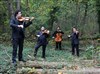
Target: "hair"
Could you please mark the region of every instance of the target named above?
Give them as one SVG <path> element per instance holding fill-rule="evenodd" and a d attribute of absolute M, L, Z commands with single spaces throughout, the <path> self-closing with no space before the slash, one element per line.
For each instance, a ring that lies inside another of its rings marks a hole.
<path fill-rule="evenodd" d="M 20 10 L 16 10 L 14 16 L 16 17 L 19 12 L 22 12 Z"/>
<path fill-rule="evenodd" d="M 44 25 L 43 27 L 42 25 L 41 30 L 44 31 L 45 29 Z"/>

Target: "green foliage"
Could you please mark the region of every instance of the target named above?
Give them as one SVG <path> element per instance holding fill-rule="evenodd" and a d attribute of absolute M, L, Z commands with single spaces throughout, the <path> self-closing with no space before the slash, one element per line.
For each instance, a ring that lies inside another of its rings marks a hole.
<path fill-rule="evenodd" d="M 10 35 L 7 33 L 3 33 L 0 37 L 1 42 L 2 40 L 7 41 L 11 40 L 10 39 Z"/>
<path fill-rule="evenodd" d="M 96 47 L 92 46 L 88 46 L 85 51 L 85 52 L 82 53 L 83 58 L 86 59 L 99 59 L 100 55 L 100 47 L 98 46 Z"/>
<path fill-rule="evenodd" d="M 94 50 L 95 54 L 94 52 L 96 59 L 100 61 L 100 46 L 97 46 Z"/>
<path fill-rule="evenodd" d="M 30 36 L 31 31 L 33 35 L 38 31 L 36 30 L 39 30 L 41 26 L 44 26 L 53 31 L 54 31 L 57 25 L 59 25 L 63 31 L 64 31 L 66 35 L 68 33 L 66 32 L 71 32 L 71 27 L 73 26 L 77 26 L 81 34 L 83 34 L 83 36 L 87 36 L 86 35 L 90 37 L 94 35 L 96 34 L 94 33 L 99 34 L 97 33 L 98 31 L 98 27 L 97 23 L 96 10 L 95 3 L 97 1 L 91 0 L 29 0 L 27 4 L 27 0 L 21 0 L 21 9 L 23 13 L 23 16 L 33 16 L 36 18 L 33 20 L 33 24 L 25 31 L 27 32 L 26 35 L 29 36 Z M 3 1 L 1 0 L 0 3 L 0 14 L 1 18 L 0 23 L 0 33 L 8 33 L 9 37 L 10 35 L 11 29 L 9 27 L 9 20 L 11 20 L 7 18 L 9 18 L 9 10 L 7 4 L 8 1 Z M 87 13 L 85 24 L 84 23 L 83 21 L 85 13 L 85 6 L 87 2 L 88 6 Z M 13 13 L 14 12 L 16 8 L 16 4 L 15 1 L 12 1 L 13 5 L 13 11 L 14 9 Z M 31 40 L 32 38 L 32 34 L 30 38 Z"/>
<path fill-rule="evenodd" d="M 46 54 L 46 58 L 48 62 L 61 62 L 74 61 L 84 59 L 89 60 L 87 59 L 92 59 L 96 58 L 96 59 L 100 60 L 100 46 L 89 46 L 92 44 L 88 44 L 93 41 L 89 40 L 89 43 L 85 43 L 88 42 L 88 38 L 92 39 L 95 38 L 97 39 L 98 37 L 98 43 L 99 41 L 100 35 L 98 32 L 98 30 L 97 15 L 96 11 L 100 9 L 98 6 L 96 10 L 96 6 L 96 1 L 94 0 L 28 0 L 29 1 L 27 4 L 26 0 L 21 0 L 21 9 L 23 13 L 23 16 L 34 16 L 35 18 L 32 25 L 26 29 L 26 38 L 24 44 L 24 48 L 23 55 L 25 60 L 30 60 L 32 59 L 28 57 L 30 56 L 33 58 L 34 51 L 34 47 L 36 43 L 35 35 L 39 30 L 41 26 L 44 26 L 52 31 L 51 34 L 56 28 L 58 24 L 64 32 L 65 33 L 63 37 L 66 39 L 62 42 L 62 46 L 64 50 L 55 50 L 55 43 L 50 37 L 49 44 L 47 47 Z M 9 24 L 10 19 L 9 10 L 8 3 L 6 3 L 10 0 L 1 0 L 0 3 L 0 72 L 10 74 L 14 74 L 11 69 L 11 60 L 12 54 L 11 37 L 11 30 Z M 79 30 L 80 34 L 80 38 L 83 38 L 84 40 L 82 45 L 80 42 L 80 47 L 85 49 L 83 50 L 85 51 L 80 51 L 80 57 L 72 56 L 70 50 L 71 52 L 71 49 L 70 40 L 66 40 L 68 35 L 71 33 L 71 29 L 73 26 L 77 26 Z M 42 50 L 40 48 L 37 55 L 38 59 L 36 60 L 41 61 Z M 13 8 L 14 12 L 16 8 L 16 5 L 15 0 L 12 0 Z M 87 11 L 87 15 L 85 19 L 84 21 L 84 19 L 85 14 L 86 4 L 88 5 Z M 58 67 L 59 69 L 63 67 L 59 63 Z M 84 22 L 85 20 L 85 24 L 84 24 L 83 20 Z M 32 72 L 34 70 L 33 68 Z M 100 3 L 100 0 L 98 0 L 99 1 Z M 27 68 L 26 70 L 28 70 Z M 15 71 L 14 69 L 13 71 Z M 5 49 L 2 49 L 3 48 Z"/>
<path fill-rule="evenodd" d="M 94 47 L 92 46 L 89 47 L 88 46 L 85 52 L 85 56 L 88 58 L 86 59 L 92 59 L 93 58 L 93 54 L 94 52 L 93 51 Z"/>

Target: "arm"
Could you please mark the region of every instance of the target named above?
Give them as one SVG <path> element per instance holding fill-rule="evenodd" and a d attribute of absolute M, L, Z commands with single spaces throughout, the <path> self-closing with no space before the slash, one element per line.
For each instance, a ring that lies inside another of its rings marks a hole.
<path fill-rule="evenodd" d="M 36 37 L 40 37 L 42 35 L 41 32 L 38 32 L 36 36 Z"/>
<path fill-rule="evenodd" d="M 11 19 L 10 22 L 10 26 L 14 28 L 23 28 L 23 25 L 18 25 L 17 22 L 16 24 L 14 19 L 13 19 Z"/>
<path fill-rule="evenodd" d="M 79 31 L 76 31 L 76 36 L 78 39 L 79 35 Z"/>
<path fill-rule="evenodd" d="M 70 34 L 66 37 L 71 38 L 72 38 L 73 34 L 72 32 L 71 34 Z"/>
<path fill-rule="evenodd" d="M 43 33 L 47 39 L 50 35 L 48 33 Z"/>
<path fill-rule="evenodd" d="M 10 24 L 11 27 L 17 28 L 19 26 L 15 24 L 15 20 L 13 19 L 11 19 Z"/>
<path fill-rule="evenodd" d="M 24 26 L 25 28 L 29 26 L 29 25 L 33 23 L 30 21 L 27 23 L 24 22 Z"/>
<path fill-rule="evenodd" d="M 65 34 L 63 33 L 65 32 L 61 31 L 62 34 Z"/>
<path fill-rule="evenodd" d="M 55 37 L 56 34 L 56 30 L 52 35 L 52 37 Z"/>

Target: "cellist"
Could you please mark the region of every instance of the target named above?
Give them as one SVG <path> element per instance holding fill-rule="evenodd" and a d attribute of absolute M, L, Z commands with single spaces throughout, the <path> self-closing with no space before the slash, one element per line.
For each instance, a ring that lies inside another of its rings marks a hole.
<path fill-rule="evenodd" d="M 56 43 L 56 45 L 55 49 L 59 49 L 62 50 L 62 46 L 61 48 L 62 44 L 62 37 L 64 33 L 60 28 L 59 25 L 56 30 L 53 34 L 53 37 Z"/>

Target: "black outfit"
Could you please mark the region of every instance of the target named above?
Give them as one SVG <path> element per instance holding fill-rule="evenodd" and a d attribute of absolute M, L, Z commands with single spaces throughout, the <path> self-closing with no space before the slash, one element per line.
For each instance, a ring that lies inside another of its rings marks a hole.
<path fill-rule="evenodd" d="M 61 50 L 62 48 L 62 40 L 60 41 L 55 41 L 56 43 L 56 48 L 54 49 L 58 49 Z M 56 34 L 60 34 L 58 33 L 64 34 L 64 32 L 62 31 L 55 31 L 53 34 L 53 35 L 56 39 Z M 62 38 L 62 37 L 61 36 L 61 38 Z"/>
<path fill-rule="evenodd" d="M 56 48 L 54 49 L 58 49 L 61 50 L 63 48 L 61 46 L 62 42 L 60 41 L 61 42 L 56 42 Z"/>
<path fill-rule="evenodd" d="M 18 45 L 19 47 L 18 56 L 18 60 L 21 61 L 23 60 L 23 56 L 22 58 L 23 55 L 22 53 L 23 51 L 23 45 L 25 36 L 24 31 L 25 33 L 25 28 L 29 26 L 29 25 L 33 23 L 31 22 L 25 23 L 27 22 L 21 21 L 21 22 L 16 19 L 17 18 L 12 18 L 10 22 L 10 26 L 12 27 L 12 40 L 13 48 L 12 57 L 12 61 L 13 63 L 16 62 L 17 51 Z M 22 25 L 25 27 L 23 28 L 19 28 L 18 25 Z"/>
<path fill-rule="evenodd" d="M 71 38 L 72 51 L 72 55 L 75 55 L 75 50 L 76 48 L 76 53 L 78 57 L 79 55 L 79 33 L 75 34 L 77 33 L 72 33 Z"/>
<path fill-rule="evenodd" d="M 35 46 L 34 57 L 36 57 L 38 50 L 42 45 L 42 58 L 45 58 L 45 55 L 46 47 L 48 43 L 47 39 L 49 35 L 46 33 L 39 32 L 38 35 L 40 35 L 40 37 L 38 37 L 37 45 Z"/>

